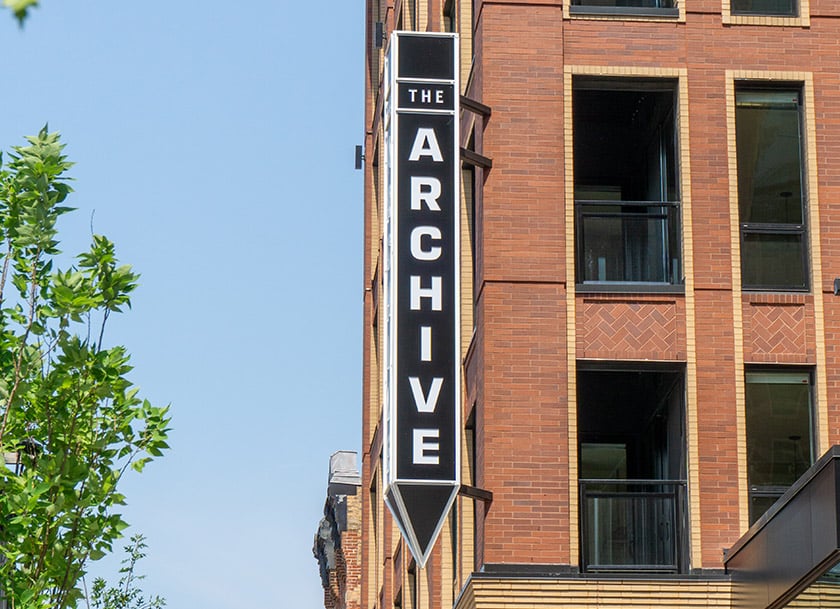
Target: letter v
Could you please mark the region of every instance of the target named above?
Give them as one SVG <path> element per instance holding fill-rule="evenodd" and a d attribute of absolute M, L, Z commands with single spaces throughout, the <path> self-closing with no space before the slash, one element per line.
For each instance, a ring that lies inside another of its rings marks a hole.
<path fill-rule="evenodd" d="M 418 377 L 409 377 L 409 381 L 416 406 L 418 412 L 425 413 L 434 413 L 437 402 L 444 378 L 435 377 L 432 381 L 428 396 L 425 396 L 420 381 Z"/>

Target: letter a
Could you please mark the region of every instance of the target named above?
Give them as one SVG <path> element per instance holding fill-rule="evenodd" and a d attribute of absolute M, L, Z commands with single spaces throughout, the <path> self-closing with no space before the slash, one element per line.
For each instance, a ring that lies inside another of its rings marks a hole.
<path fill-rule="evenodd" d="M 443 162 L 443 157 L 433 128 L 418 128 L 417 132 L 409 157 L 409 161 L 418 161 L 421 156 L 431 156 L 434 162 Z"/>

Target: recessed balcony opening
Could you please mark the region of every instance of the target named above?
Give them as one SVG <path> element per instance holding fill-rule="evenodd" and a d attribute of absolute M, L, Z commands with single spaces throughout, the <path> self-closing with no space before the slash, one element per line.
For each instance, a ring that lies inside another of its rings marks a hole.
<path fill-rule="evenodd" d="M 670 285 L 682 283 L 676 113 L 676 81 L 668 80 L 578 78 L 574 84 L 574 171 L 576 224 L 577 280 L 579 284 L 614 284 L 625 283 Z"/>
<path fill-rule="evenodd" d="M 578 373 L 578 406 L 581 525 L 581 567 L 584 572 L 683 572 L 686 567 L 686 549 L 684 401 L 684 374 L 682 369 L 660 369 L 641 368 L 621 370 L 584 369 Z"/>

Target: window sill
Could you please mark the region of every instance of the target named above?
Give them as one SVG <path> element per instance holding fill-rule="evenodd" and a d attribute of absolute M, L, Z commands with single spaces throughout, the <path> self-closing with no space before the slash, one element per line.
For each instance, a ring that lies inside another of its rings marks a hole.
<path fill-rule="evenodd" d="M 797 19 L 800 17 L 795 14 L 769 13 L 753 12 L 734 12 L 734 11 L 730 13 L 732 17 L 751 17 L 772 18 L 776 19 L 780 18 L 787 19 Z"/>
<path fill-rule="evenodd" d="M 757 286 L 753 287 L 749 286 L 742 286 L 742 293 L 754 295 L 755 294 L 794 294 L 798 295 L 810 293 L 810 287 L 767 287 Z"/>
<path fill-rule="evenodd" d="M 755 14 L 744 14 L 724 13 L 722 17 L 722 22 L 727 25 L 751 25 L 777 27 L 801 27 L 806 28 L 810 27 L 810 21 L 808 16 L 759 15 Z"/>
<path fill-rule="evenodd" d="M 603 282 L 601 283 L 580 283 L 576 284 L 575 289 L 576 293 L 646 293 L 682 294 L 686 293 L 684 284 L 667 284 L 635 282 Z"/>

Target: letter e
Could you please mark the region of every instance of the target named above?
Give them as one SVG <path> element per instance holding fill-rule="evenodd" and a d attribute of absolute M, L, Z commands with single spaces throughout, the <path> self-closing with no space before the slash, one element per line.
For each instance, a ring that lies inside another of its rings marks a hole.
<path fill-rule="evenodd" d="M 439 465 L 439 454 L 429 454 L 432 453 L 439 453 L 440 449 L 439 442 L 434 440 L 439 440 L 439 429 L 413 429 L 413 463 L 416 465 Z"/>

